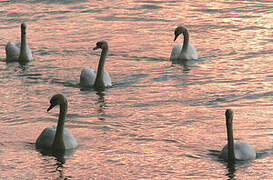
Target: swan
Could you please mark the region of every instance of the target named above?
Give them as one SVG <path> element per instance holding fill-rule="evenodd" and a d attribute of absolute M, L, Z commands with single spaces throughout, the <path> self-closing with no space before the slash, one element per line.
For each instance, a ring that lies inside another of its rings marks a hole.
<path fill-rule="evenodd" d="M 67 99 L 61 94 L 57 94 L 52 97 L 50 101 L 50 105 L 47 111 L 49 111 L 57 105 L 60 105 L 60 111 L 59 116 L 58 123 L 57 127 L 53 126 L 54 127 L 45 128 L 37 139 L 35 144 L 37 149 L 50 150 L 67 150 L 76 148 L 78 145 L 77 141 L 69 129 L 64 127 L 65 116 L 66 116 L 68 104 Z"/>
<path fill-rule="evenodd" d="M 177 39 L 180 34 L 183 34 L 184 36 L 184 42 L 178 44 L 173 47 L 170 58 L 171 61 L 181 60 L 185 60 L 198 59 L 198 56 L 195 47 L 191 44 L 189 42 L 189 33 L 185 26 L 178 26 L 175 30 L 174 32 L 175 36 L 174 41 Z"/>
<path fill-rule="evenodd" d="M 22 23 L 21 26 L 21 44 L 16 44 L 16 45 L 12 42 L 8 42 L 5 48 L 6 52 L 6 61 L 9 62 L 17 61 L 20 63 L 24 64 L 29 62 L 33 60 L 32 54 L 30 49 L 27 44 L 26 35 L 26 30 L 27 26 L 26 23 Z"/>
<path fill-rule="evenodd" d="M 88 68 L 83 69 L 81 72 L 80 79 L 80 86 L 83 87 L 88 87 L 88 88 L 92 87 L 99 88 L 103 88 L 112 86 L 111 78 L 108 72 L 104 70 L 105 59 L 107 55 L 108 49 L 108 45 L 106 41 L 100 41 L 96 43 L 96 47 L 93 48 L 93 50 L 95 50 L 101 48 L 102 50 L 100 58 L 97 72 L 93 69 L 88 67 Z"/>
<path fill-rule="evenodd" d="M 225 160 L 226 161 L 233 162 L 236 160 L 252 160 L 256 158 L 256 153 L 254 149 L 251 145 L 246 142 L 234 142 L 233 137 L 232 120 L 233 122 L 233 112 L 231 109 L 227 109 L 225 113 L 226 118 L 227 136 L 228 143 L 229 144 L 225 145 L 220 154 L 219 157 Z"/>

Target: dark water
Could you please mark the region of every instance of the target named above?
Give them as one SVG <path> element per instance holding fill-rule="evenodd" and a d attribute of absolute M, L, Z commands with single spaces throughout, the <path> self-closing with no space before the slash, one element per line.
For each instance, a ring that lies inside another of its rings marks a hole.
<path fill-rule="evenodd" d="M 8 64 L 0 62 L 0 101 L 1 105 L 0 116 L 0 179 L 55 179 L 59 178 L 78 179 L 217 179 L 239 178 L 270 179 L 273 175 L 273 122 L 272 99 L 273 91 L 272 49 L 273 1 L 188 1 L 184 2 L 168 1 L 45 1 L 32 1 L 0 1 L 0 59 L 5 60 L 5 46 L 8 41 L 18 42 L 20 38 L 20 22 L 28 23 L 28 43 L 36 60 L 23 71 L 16 63 Z M 69 101 L 69 107 L 66 125 L 73 133 L 80 145 L 72 157 L 61 159 L 51 156 L 44 156 L 35 150 L 34 142 L 44 128 L 56 124 L 58 108 L 47 114 L 46 110 L 51 96 L 57 93 L 63 93 Z M 248 141 L 256 148 L 259 157 L 255 161 L 238 164 L 233 169 L 217 159 L 216 154 L 226 143 L 226 134 L 224 112 L 228 107 L 235 111 L 234 134 L 236 140 Z M 112 75 L 113 87 L 101 93 L 92 90 L 82 92 L 78 86 L 81 69 L 91 66 L 96 69 L 100 52 L 91 50 L 99 40 L 107 40 L 110 47 L 105 69 Z M 173 32 L 175 27 L 181 24 L 187 26 L 190 32 L 190 41 L 196 48 L 200 59 L 184 64 L 173 64 L 168 60 L 173 46 Z"/>

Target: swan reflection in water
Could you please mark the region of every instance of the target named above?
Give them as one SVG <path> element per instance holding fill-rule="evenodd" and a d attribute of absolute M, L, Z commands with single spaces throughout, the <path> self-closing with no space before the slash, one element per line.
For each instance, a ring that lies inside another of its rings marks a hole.
<path fill-rule="evenodd" d="M 38 149 L 39 152 L 44 156 L 54 156 L 58 162 L 59 162 L 63 164 L 67 161 L 66 160 L 73 156 L 77 149 L 76 147 L 75 149 L 63 150 L 52 150 Z"/>
<path fill-rule="evenodd" d="M 54 167 L 56 167 L 54 172 L 58 172 L 59 174 L 57 179 L 64 180 L 66 179 L 67 180 L 71 178 L 69 176 L 65 176 L 63 170 L 64 172 L 64 165 L 69 158 L 73 156 L 77 149 L 61 150 L 53 150 L 55 151 L 49 150 L 43 150 L 39 149 L 40 153 L 44 156 L 52 156 L 56 158 L 56 164 L 54 164 Z M 47 162 L 46 162 L 47 164 L 49 163 Z M 46 160 L 48 159 L 43 159 Z"/>
<path fill-rule="evenodd" d="M 172 66 L 175 66 L 180 65 L 181 66 L 184 73 L 188 73 L 191 69 L 192 66 L 194 62 L 187 60 L 188 61 L 184 60 L 180 61 L 181 60 L 177 61 L 175 60 L 173 61 L 172 62 Z"/>
<path fill-rule="evenodd" d="M 105 121 L 103 120 L 105 120 L 104 116 L 105 118 L 105 107 L 107 106 L 105 100 L 104 95 L 105 97 L 105 93 L 101 92 L 103 91 L 99 91 L 96 93 L 98 96 L 98 98 L 96 104 L 98 104 L 98 108 L 97 110 L 99 114 L 99 120 Z"/>
<path fill-rule="evenodd" d="M 226 175 L 229 179 L 234 179 L 235 178 L 235 174 L 236 170 L 235 163 L 231 162 L 228 162 L 227 165 L 228 174 L 227 172 Z"/>

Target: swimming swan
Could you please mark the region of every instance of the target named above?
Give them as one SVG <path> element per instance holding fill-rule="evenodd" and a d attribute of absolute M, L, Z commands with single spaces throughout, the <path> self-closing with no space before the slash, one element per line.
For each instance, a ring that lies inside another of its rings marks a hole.
<path fill-rule="evenodd" d="M 220 154 L 219 157 L 225 160 L 226 161 L 233 162 L 236 160 L 252 160 L 256 158 L 256 153 L 254 149 L 251 145 L 246 142 L 234 142 L 233 137 L 232 120 L 233 122 L 233 112 L 231 109 L 227 109 L 225 114 L 226 118 L 227 136 L 228 143 L 229 144 L 225 145 Z"/>
<path fill-rule="evenodd" d="M 52 97 L 50 101 L 50 105 L 47 111 L 49 111 L 57 105 L 60 105 L 60 111 L 59 115 L 58 124 L 56 128 L 55 126 L 44 129 L 36 141 L 36 148 L 38 149 L 53 150 L 64 150 L 73 149 L 77 147 L 78 145 L 77 141 L 73 135 L 69 130 L 69 129 L 64 127 L 65 116 L 66 116 L 68 104 L 67 99 L 61 94 L 57 94 Z"/>
<path fill-rule="evenodd" d="M 27 44 L 26 35 L 26 30 L 27 26 L 26 23 L 22 23 L 21 26 L 21 44 L 17 44 L 16 46 L 13 42 L 8 42 L 5 48 L 6 52 L 6 61 L 8 62 L 12 62 L 17 61 L 22 64 L 28 63 L 29 62 L 33 60 L 32 54 L 30 49 Z"/>
<path fill-rule="evenodd" d="M 80 86 L 83 87 L 88 87 L 88 88 L 92 87 L 99 88 L 103 88 L 112 86 L 111 78 L 108 72 L 104 70 L 105 59 L 107 55 L 108 49 L 108 45 L 106 41 L 101 41 L 96 43 L 96 47 L 93 48 L 93 50 L 95 50 L 101 48 L 102 50 L 100 58 L 97 73 L 94 69 L 90 68 L 86 68 L 81 71 L 80 80 Z"/>
<path fill-rule="evenodd" d="M 178 44 L 173 47 L 170 58 L 171 61 L 184 60 L 198 59 L 198 56 L 195 47 L 189 43 L 189 34 L 187 28 L 183 26 L 178 26 L 175 30 L 174 34 L 175 34 L 174 42 L 177 39 L 180 34 L 183 34 L 184 36 L 184 42 Z"/>

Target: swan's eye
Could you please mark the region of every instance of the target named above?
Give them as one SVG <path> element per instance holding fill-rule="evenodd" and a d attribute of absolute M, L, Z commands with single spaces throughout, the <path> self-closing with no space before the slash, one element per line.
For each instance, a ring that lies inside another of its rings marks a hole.
<path fill-rule="evenodd" d="M 55 106 L 56 104 L 57 106 L 57 100 L 56 99 L 52 99 L 51 101 L 50 99 L 50 104 Z"/>
<path fill-rule="evenodd" d="M 97 46 L 101 48 L 102 47 L 102 43 L 100 41 L 99 43 L 98 41 Z"/>

